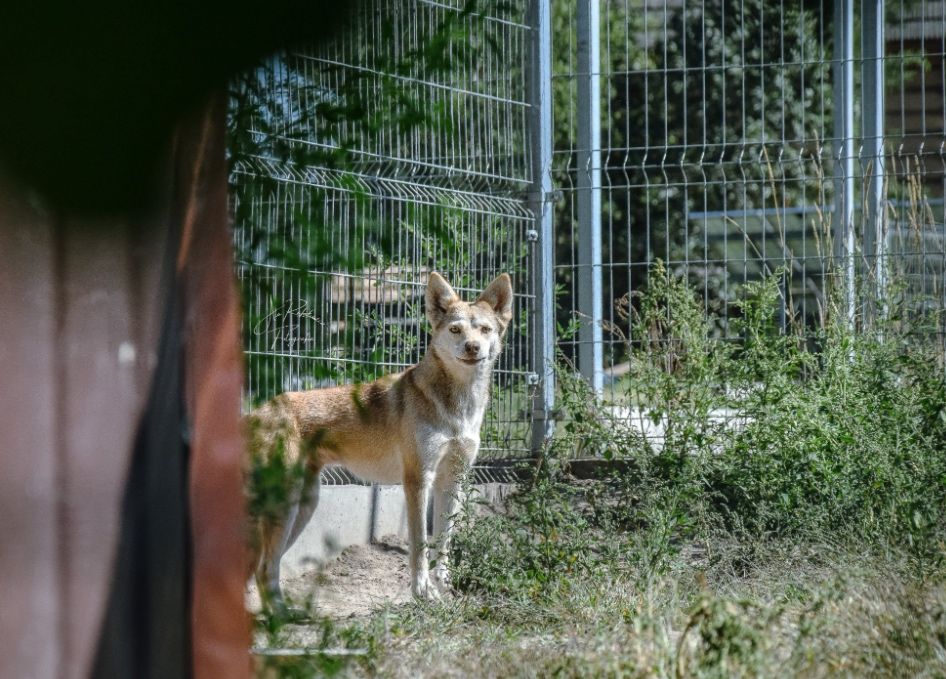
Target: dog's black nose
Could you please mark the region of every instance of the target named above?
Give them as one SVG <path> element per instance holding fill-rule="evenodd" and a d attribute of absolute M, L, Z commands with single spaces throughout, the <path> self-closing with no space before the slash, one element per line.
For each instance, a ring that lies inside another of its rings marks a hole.
<path fill-rule="evenodd" d="M 472 354 L 474 355 L 479 353 L 480 348 L 480 344 L 478 342 L 470 341 L 465 342 L 465 349 L 468 354 Z"/>

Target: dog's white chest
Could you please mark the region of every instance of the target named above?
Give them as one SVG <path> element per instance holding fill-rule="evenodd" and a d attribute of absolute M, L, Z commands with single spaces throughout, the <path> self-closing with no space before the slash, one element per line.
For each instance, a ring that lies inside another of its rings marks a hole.
<path fill-rule="evenodd" d="M 453 455 L 461 457 L 470 463 L 475 459 L 479 448 L 480 440 L 479 423 L 472 420 L 452 423 L 455 426 L 439 427 L 426 431 L 425 443 L 422 447 L 425 451 L 426 464 L 434 468 L 445 455 Z"/>
<path fill-rule="evenodd" d="M 465 455 L 471 454 L 475 455 L 480 443 L 480 431 L 483 415 L 483 409 L 478 409 L 469 416 L 461 418 L 457 421 L 453 423 L 453 429 L 449 438 L 452 445 L 460 452 Z"/>

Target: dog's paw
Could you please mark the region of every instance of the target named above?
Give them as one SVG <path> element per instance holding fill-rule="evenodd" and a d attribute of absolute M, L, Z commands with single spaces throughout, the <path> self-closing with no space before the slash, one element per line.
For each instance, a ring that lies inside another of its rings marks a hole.
<path fill-rule="evenodd" d="M 436 587 L 442 592 L 448 592 L 451 588 L 451 578 L 449 570 L 446 564 L 440 563 L 435 566 L 431 573 L 431 579 Z"/>
<path fill-rule="evenodd" d="M 433 582 L 427 577 L 420 578 L 412 584 L 412 593 L 415 598 L 431 601 L 436 601 L 440 599 L 440 594 Z"/>

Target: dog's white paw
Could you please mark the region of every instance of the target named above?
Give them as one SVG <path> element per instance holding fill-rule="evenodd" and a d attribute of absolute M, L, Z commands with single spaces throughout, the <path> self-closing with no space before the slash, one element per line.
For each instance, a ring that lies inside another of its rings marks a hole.
<path fill-rule="evenodd" d="M 442 592 L 448 592 L 451 588 L 451 578 L 449 570 L 446 564 L 442 563 L 438 563 L 431 572 L 431 579 L 436 587 Z"/>
<path fill-rule="evenodd" d="M 440 593 L 434 585 L 430 578 L 425 576 L 416 580 L 412 585 L 412 590 L 413 596 L 419 599 L 424 599 L 430 601 L 436 601 L 440 599 Z"/>

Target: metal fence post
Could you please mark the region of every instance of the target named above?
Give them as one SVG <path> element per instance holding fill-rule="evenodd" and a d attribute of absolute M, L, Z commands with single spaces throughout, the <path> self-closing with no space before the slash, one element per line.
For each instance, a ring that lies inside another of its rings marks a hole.
<path fill-rule="evenodd" d="M 551 164 L 552 160 L 551 0 L 533 0 L 530 4 L 530 24 L 533 32 L 529 87 L 532 190 L 532 206 L 535 216 L 535 232 L 531 234 L 534 244 L 531 261 L 532 288 L 534 292 L 534 315 L 531 329 L 533 345 L 533 372 L 537 379 L 532 396 L 532 452 L 538 454 L 552 434 L 554 427 L 553 414 L 555 385 L 554 362 L 555 350 L 554 243 Z"/>
<path fill-rule="evenodd" d="M 599 0 L 579 0 L 577 7 L 576 23 L 577 33 L 577 189 L 579 241 L 578 248 L 578 310 L 581 315 L 579 330 L 578 366 L 582 375 L 596 393 L 601 394 L 603 387 L 602 289 L 601 179 L 600 44 L 599 40 L 600 22 Z"/>
<path fill-rule="evenodd" d="M 841 277 L 843 313 L 848 327 L 853 328 L 856 311 L 855 293 L 854 186 L 854 84 L 853 73 L 854 57 L 853 0 L 834 0 L 833 86 L 834 100 L 834 144 L 833 151 L 835 158 L 835 202 L 833 232 L 835 266 Z"/>
<path fill-rule="evenodd" d="M 884 65 L 885 46 L 884 39 L 884 0 L 862 0 L 862 39 L 863 61 L 862 65 L 863 103 L 862 141 L 867 180 L 865 201 L 866 205 L 866 217 L 863 239 L 863 252 L 866 262 L 866 278 L 873 284 L 864 290 L 875 298 L 867 300 L 866 308 L 871 315 L 883 314 L 883 303 L 886 285 L 886 269 L 884 209 L 885 177 L 884 146 L 885 88 Z"/>

